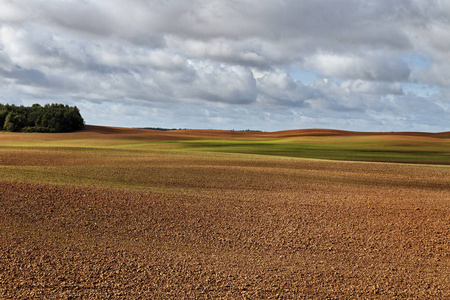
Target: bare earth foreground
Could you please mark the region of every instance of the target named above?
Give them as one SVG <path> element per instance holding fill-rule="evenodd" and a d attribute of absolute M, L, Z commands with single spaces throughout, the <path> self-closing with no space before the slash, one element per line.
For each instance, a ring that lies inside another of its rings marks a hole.
<path fill-rule="evenodd" d="M 39 134 L 17 135 L 3 133 L 0 148 L 0 299 L 335 299 L 450 299 L 450 167 L 445 165 L 419 165 L 316 160 L 258 155 L 166 150 L 159 145 L 131 148 L 102 144 L 103 131 L 81 137 L 72 136 L 69 142 L 49 140 L 37 145 L 35 141 L 48 136 Z"/>

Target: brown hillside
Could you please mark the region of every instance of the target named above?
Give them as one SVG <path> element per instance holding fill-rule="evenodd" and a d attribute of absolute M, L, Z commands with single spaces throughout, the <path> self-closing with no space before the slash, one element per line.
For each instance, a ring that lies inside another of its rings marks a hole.
<path fill-rule="evenodd" d="M 191 139 L 204 138 L 208 139 L 213 138 L 227 138 L 231 139 L 236 138 L 284 138 L 308 136 L 393 136 L 413 136 L 435 138 L 450 138 L 450 132 L 431 133 L 425 132 L 362 132 L 327 129 L 306 129 L 290 130 L 270 132 L 252 132 L 240 131 L 218 130 L 191 129 L 185 130 L 171 130 L 165 131 L 159 130 L 113 127 L 86 125 L 84 130 L 77 134 L 83 134 L 87 133 L 94 134 L 105 134 L 121 136 L 130 135 L 159 139 Z"/>

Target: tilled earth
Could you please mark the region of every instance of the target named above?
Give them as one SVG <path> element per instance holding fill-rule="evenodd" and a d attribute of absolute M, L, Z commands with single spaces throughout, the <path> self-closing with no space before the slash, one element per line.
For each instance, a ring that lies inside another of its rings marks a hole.
<path fill-rule="evenodd" d="M 179 176 L 182 171 L 189 180 L 178 177 L 165 179 L 167 191 L 157 191 L 5 181 L 0 182 L 0 298 L 7 299 L 293 299 L 301 298 L 334 299 L 450 299 L 450 172 L 448 168 L 384 164 L 275 160 L 255 167 L 205 164 L 171 173 Z"/>

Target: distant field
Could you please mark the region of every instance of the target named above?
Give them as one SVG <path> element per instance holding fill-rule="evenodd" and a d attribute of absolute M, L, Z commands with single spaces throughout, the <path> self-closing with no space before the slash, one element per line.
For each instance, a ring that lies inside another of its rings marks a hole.
<path fill-rule="evenodd" d="M 11 299 L 351 299 L 449 299 L 450 293 L 450 134 L 398 133 L 361 133 L 325 130 L 306 130 L 269 133 L 198 130 L 160 131 L 88 126 L 84 131 L 66 134 L 12 133 L 0 132 L 0 299 Z"/>
<path fill-rule="evenodd" d="M 359 161 L 390 162 L 432 164 L 450 164 L 450 132 L 438 133 L 418 133 L 414 132 L 396 133 L 373 133 L 351 132 L 332 130 L 296 130 L 264 133 L 256 132 L 243 132 L 212 130 L 184 130 L 166 131 L 87 126 L 87 130 L 71 134 L 57 134 L 53 135 L 0 133 L 0 137 L 7 146 L 28 147 L 72 147 L 103 148 L 139 149 L 143 150 L 159 148 L 176 150 L 270 155 L 291 157 Z"/>

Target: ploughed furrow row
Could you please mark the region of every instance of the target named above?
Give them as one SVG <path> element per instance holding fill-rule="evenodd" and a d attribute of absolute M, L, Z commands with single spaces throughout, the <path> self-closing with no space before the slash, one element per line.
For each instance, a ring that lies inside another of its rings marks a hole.
<path fill-rule="evenodd" d="M 284 172 L 249 172 L 245 190 L 236 180 L 232 185 L 190 184 L 189 194 L 178 191 L 157 192 L 32 183 L 0 181 L 0 298 L 21 299 L 124 299 L 190 299 L 223 298 L 227 299 L 310 298 L 335 298 L 444 299 L 450 297 L 450 191 L 443 184 L 426 187 L 423 181 L 416 188 L 409 184 L 383 185 L 383 180 L 376 184 L 361 184 L 365 179 L 356 174 L 359 180 L 329 180 L 315 175 L 302 181 L 294 167 L 290 177 Z M 269 184 L 277 180 L 274 176 L 281 176 L 279 184 Z M 213 168 L 207 172 L 215 174 Z"/>

